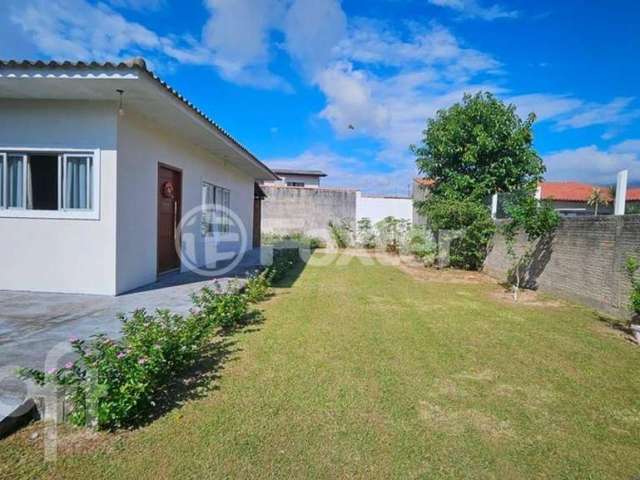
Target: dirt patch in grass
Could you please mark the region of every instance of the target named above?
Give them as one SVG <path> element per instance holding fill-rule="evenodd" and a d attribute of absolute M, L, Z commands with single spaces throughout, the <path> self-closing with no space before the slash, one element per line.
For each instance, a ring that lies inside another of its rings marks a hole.
<path fill-rule="evenodd" d="M 558 299 L 550 297 L 537 291 L 521 289 L 518 293 L 518 298 L 516 302 L 513 297 L 513 293 L 510 289 L 503 288 L 490 292 L 490 297 L 494 300 L 504 303 L 508 303 L 512 305 L 517 305 L 539 307 L 557 308 L 567 306 L 566 303 Z"/>
<path fill-rule="evenodd" d="M 473 409 L 459 410 L 443 407 L 435 403 L 425 401 L 421 401 L 418 410 L 419 416 L 433 428 L 442 431 L 453 434 L 462 434 L 465 430 L 472 429 L 490 438 L 508 437 L 513 434 L 510 424 L 505 421 L 501 421 L 493 416 Z"/>
<path fill-rule="evenodd" d="M 343 250 L 322 250 L 325 252 L 338 256 L 337 264 L 348 264 L 349 260 L 343 257 L 358 257 L 364 259 L 362 262 L 369 262 L 387 266 L 394 266 L 410 276 L 414 279 L 421 281 L 444 283 L 471 284 L 493 284 L 497 283 L 494 279 L 480 272 L 460 270 L 451 268 L 440 269 L 426 266 L 411 255 L 396 255 L 385 252 L 362 249 L 345 249 Z"/>

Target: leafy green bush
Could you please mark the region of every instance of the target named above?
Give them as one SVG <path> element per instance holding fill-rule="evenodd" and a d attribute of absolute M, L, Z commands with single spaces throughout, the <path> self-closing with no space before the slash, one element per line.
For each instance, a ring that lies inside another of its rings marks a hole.
<path fill-rule="evenodd" d="M 135 311 L 130 317 L 120 316 L 123 322 L 121 339 L 114 340 L 102 335 L 93 336 L 89 340 L 69 339 L 77 360 L 46 372 L 35 369 L 23 368 L 18 372 L 21 377 L 34 380 L 39 385 L 52 384 L 60 388 L 71 408 L 67 418 L 72 424 L 100 429 L 114 429 L 132 425 L 143 418 L 152 406 L 159 390 L 171 382 L 171 376 L 191 365 L 201 354 L 205 344 L 218 328 L 229 329 L 247 318 L 249 302 L 257 302 L 267 297 L 272 280 L 282 277 L 299 259 L 298 249 L 275 249 L 273 265 L 249 279 L 244 294 L 232 288 L 232 293 L 218 293 L 207 286 L 191 297 L 195 307 L 189 315 L 181 316 L 162 309 L 151 315 L 143 309 Z"/>
<path fill-rule="evenodd" d="M 437 250 L 437 246 L 429 229 L 423 225 L 413 225 L 408 232 L 406 241 L 403 250 L 405 250 L 409 253 L 422 260 L 426 265 L 430 265 L 434 263 Z"/>
<path fill-rule="evenodd" d="M 280 249 L 276 248 L 273 253 L 273 261 L 272 265 L 268 267 L 271 282 L 276 282 L 282 279 L 293 266 L 300 261 L 300 251 L 296 248 L 284 248 Z"/>
<path fill-rule="evenodd" d="M 271 288 L 270 288 L 273 275 L 273 270 L 269 269 L 266 269 L 249 277 L 244 292 L 247 299 L 250 303 L 257 303 L 266 299 L 270 294 Z"/>
<path fill-rule="evenodd" d="M 201 318 L 195 315 L 184 317 L 163 310 L 151 315 L 144 310 L 137 310 L 128 318 L 123 317 L 123 334 L 121 339 L 114 340 L 102 335 L 93 336 L 89 340 L 71 339 L 72 348 L 78 359 L 61 367 L 44 372 L 33 369 L 22 369 L 18 372 L 24 378 L 30 378 L 42 385 L 49 383 L 60 386 L 72 408 L 67 420 L 76 425 L 86 425 L 99 429 L 113 429 L 133 424 L 143 416 L 153 404 L 153 399 L 158 389 L 167 382 L 171 373 L 182 370 L 194 361 L 217 321 L 203 322 Z"/>
<path fill-rule="evenodd" d="M 329 221 L 328 226 L 331 237 L 335 244 L 337 248 L 342 249 L 350 247 L 351 240 L 352 228 L 350 224 L 347 220 L 343 219 L 339 221 Z"/>
<path fill-rule="evenodd" d="M 427 209 L 430 227 L 439 234 L 443 231 L 460 232 L 460 236 L 452 241 L 450 246 L 449 259 L 452 266 L 469 270 L 479 270 L 482 266 L 487 254 L 488 245 L 495 232 L 496 228 L 488 208 L 482 204 L 469 200 L 461 200 L 433 198 L 426 201 L 428 205 Z"/>
<path fill-rule="evenodd" d="M 630 307 L 634 316 L 640 316 L 640 280 L 637 276 L 637 273 L 640 268 L 640 263 L 636 257 L 628 257 L 626 265 L 626 269 L 631 282 L 630 303 Z"/>
<path fill-rule="evenodd" d="M 20 369 L 19 374 L 24 378 L 30 378 L 40 385 L 51 384 L 60 387 L 71 407 L 67 420 L 76 425 L 86 425 L 98 429 L 114 429 L 133 424 L 143 418 L 153 404 L 158 391 L 169 382 L 172 375 L 183 370 L 195 361 L 201 353 L 204 345 L 218 327 L 230 327 L 241 321 L 248 312 L 247 299 L 243 294 L 216 294 L 211 289 L 205 288 L 193 298 L 199 309 L 194 309 L 190 315 L 183 316 L 160 310 L 153 315 L 143 310 L 137 310 L 129 317 L 123 317 L 122 338 L 114 340 L 102 335 L 93 336 L 89 340 L 71 339 L 71 344 L 77 359 L 58 368 L 44 372 L 34 369 Z"/>
<path fill-rule="evenodd" d="M 199 311 L 193 315 L 204 319 L 205 323 L 210 323 L 225 328 L 230 328 L 238 324 L 246 315 L 248 311 L 248 301 L 245 295 L 234 293 L 226 293 L 220 294 L 205 286 L 199 293 L 193 296 L 194 304 L 199 307 Z"/>

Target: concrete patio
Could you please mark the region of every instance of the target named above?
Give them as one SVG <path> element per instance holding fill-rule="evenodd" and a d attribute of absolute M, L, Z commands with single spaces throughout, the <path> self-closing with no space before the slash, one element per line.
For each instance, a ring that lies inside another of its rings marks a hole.
<path fill-rule="evenodd" d="M 84 338 L 100 333 L 115 336 L 119 335 L 121 324 L 117 314 L 131 312 L 142 307 L 150 312 L 159 309 L 168 309 L 175 313 L 187 313 L 192 306 L 191 294 L 206 286 L 218 285 L 224 289 L 235 279 L 242 280 L 261 265 L 261 251 L 257 248 L 247 253 L 236 267 L 222 277 L 204 277 L 191 272 L 166 274 L 155 283 L 115 297 L 90 295 L 0 291 L 0 422 L 23 403 L 28 396 L 27 385 L 15 377 L 15 371 L 18 367 L 45 368 L 45 360 L 54 347 L 66 348 L 70 337 Z"/>

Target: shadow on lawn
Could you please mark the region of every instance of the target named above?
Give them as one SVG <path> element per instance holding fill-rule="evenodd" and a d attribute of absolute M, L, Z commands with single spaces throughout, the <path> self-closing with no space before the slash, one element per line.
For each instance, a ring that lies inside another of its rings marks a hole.
<path fill-rule="evenodd" d="M 306 267 L 307 263 L 303 260 L 299 260 L 288 270 L 284 277 L 275 282 L 273 286 L 276 288 L 289 288 L 293 286 Z"/>
<path fill-rule="evenodd" d="M 260 310 L 254 309 L 248 313 L 243 322 L 234 327 L 221 330 L 215 340 L 208 344 L 197 362 L 190 368 L 184 372 L 161 393 L 152 412 L 145 418 L 133 427 L 138 428 L 149 424 L 172 410 L 181 406 L 189 401 L 205 397 L 210 392 L 219 389 L 218 381 L 221 377 L 221 373 L 227 363 L 236 359 L 235 354 L 241 352 L 233 335 L 240 333 L 251 333 L 259 331 L 265 320 L 264 316 Z M 283 277 L 274 283 L 274 288 L 291 288 L 306 267 L 306 262 L 299 260 L 286 273 Z M 270 297 L 274 296 L 273 292 Z"/>
<path fill-rule="evenodd" d="M 632 344 L 637 346 L 638 344 L 635 339 L 633 332 L 630 327 L 630 322 L 605 315 L 601 313 L 597 313 L 597 320 L 605 324 L 610 328 L 619 332 L 622 334 L 624 339 Z"/>
<path fill-rule="evenodd" d="M 234 328 L 221 330 L 217 337 L 208 344 L 195 364 L 177 376 L 175 380 L 162 391 L 158 393 L 155 406 L 149 414 L 132 426 L 134 429 L 146 426 L 175 409 L 180 407 L 189 401 L 203 398 L 211 392 L 219 389 L 219 382 L 223 369 L 228 362 L 233 361 L 237 358 L 234 354 L 241 352 L 233 335 L 241 332 L 250 333 L 259 331 L 261 326 L 264 322 L 264 317 L 260 311 L 254 310 L 249 312 L 244 321 Z"/>

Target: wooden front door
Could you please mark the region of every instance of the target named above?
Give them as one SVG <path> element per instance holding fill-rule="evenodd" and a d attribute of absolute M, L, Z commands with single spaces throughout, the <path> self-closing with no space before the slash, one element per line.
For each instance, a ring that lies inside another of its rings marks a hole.
<path fill-rule="evenodd" d="M 158 274 L 177 269 L 180 267 L 180 259 L 178 249 L 181 242 L 176 238 L 178 234 L 177 227 L 180 221 L 181 211 L 181 201 L 182 179 L 181 172 L 164 166 L 159 166 L 158 171 L 158 211 L 157 260 Z"/>
<path fill-rule="evenodd" d="M 253 248 L 257 248 L 261 246 L 261 215 L 262 199 L 255 196 L 254 201 L 253 226 Z"/>

